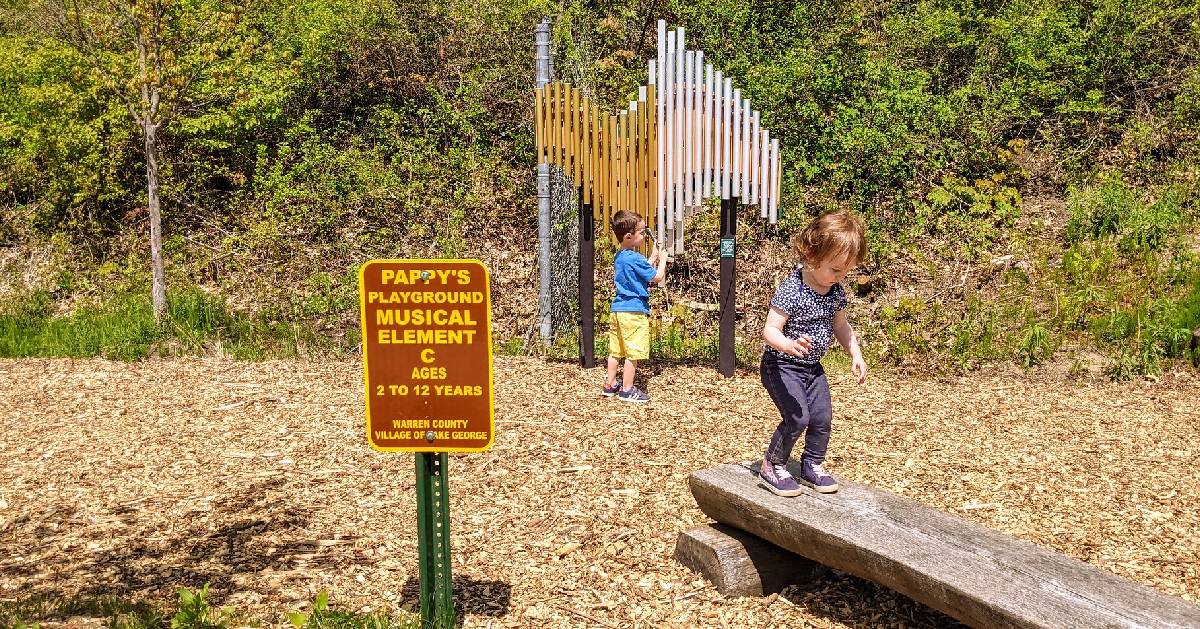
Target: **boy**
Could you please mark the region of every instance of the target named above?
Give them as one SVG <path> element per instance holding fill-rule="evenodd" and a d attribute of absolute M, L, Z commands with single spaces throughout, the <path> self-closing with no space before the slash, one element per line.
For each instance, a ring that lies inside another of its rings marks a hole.
<path fill-rule="evenodd" d="M 665 277 L 667 257 L 659 248 L 656 240 L 649 260 L 638 251 L 646 239 L 647 224 L 638 214 L 622 209 L 613 216 L 611 228 L 621 247 L 614 260 L 615 295 L 612 302 L 610 324 L 608 368 L 603 390 L 605 396 L 616 396 L 623 401 L 642 404 L 650 400 L 649 396 L 634 385 L 636 362 L 649 358 L 649 284 L 659 282 Z M 620 358 L 625 358 L 621 383 L 616 380 Z"/>

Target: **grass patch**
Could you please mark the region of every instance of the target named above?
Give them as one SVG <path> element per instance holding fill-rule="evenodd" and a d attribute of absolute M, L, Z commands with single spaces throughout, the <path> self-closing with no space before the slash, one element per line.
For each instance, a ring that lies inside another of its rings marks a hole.
<path fill-rule="evenodd" d="M 36 596 L 14 601 L 0 601 L 0 629 L 20 629 L 39 626 L 41 622 L 63 620 L 74 617 L 107 618 L 106 626 L 112 629 L 158 629 L 166 626 L 166 613 L 147 602 L 136 602 L 109 596 L 54 599 L 43 596 Z"/>
<path fill-rule="evenodd" d="M 240 615 L 233 606 L 215 607 L 209 597 L 209 584 L 195 591 L 184 588 L 176 590 L 177 600 L 174 606 L 165 607 L 113 597 L 55 598 L 36 596 L 10 601 L 0 600 L 0 629 L 21 629 L 37 627 L 43 622 L 60 622 L 72 617 L 101 618 L 109 629 L 230 629 L 234 627 L 263 626 L 262 621 Z M 395 617 L 384 613 L 360 614 L 329 609 L 328 594 L 323 592 L 316 597 L 308 614 L 296 612 L 287 615 L 296 629 L 422 629 L 420 615 L 403 612 Z M 436 628 L 453 626 L 452 619 L 449 624 L 435 624 Z"/>
<path fill-rule="evenodd" d="M 148 292 L 121 292 L 101 303 L 79 306 L 65 314 L 57 314 L 55 300 L 47 292 L 37 292 L 12 301 L 0 311 L 0 357 L 68 357 L 73 358 L 102 357 L 115 360 L 139 360 L 151 355 L 170 356 L 207 354 L 228 355 L 237 359 L 292 358 L 308 352 L 329 350 L 334 343 L 316 334 L 310 327 L 285 317 L 270 308 L 253 317 L 231 311 L 221 298 L 192 287 L 169 293 L 167 314 L 160 323 L 155 321 Z M 357 344 L 356 334 L 346 340 Z"/>
<path fill-rule="evenodd" d="M 289 621 L 297 629 L 422 629 L 421 617 L 410 614 L 404 617 L 391 617 L 384 613 L 368 614 L 358 614 L 329 609 L 327 593 L 321 592 L 314 601 L 311 612 L 307 614 L 296 612 L 288 615 Z M 434 622 L 433 627 L 440 629 L 454 627 L 453 617 L 441 622 Z"/>

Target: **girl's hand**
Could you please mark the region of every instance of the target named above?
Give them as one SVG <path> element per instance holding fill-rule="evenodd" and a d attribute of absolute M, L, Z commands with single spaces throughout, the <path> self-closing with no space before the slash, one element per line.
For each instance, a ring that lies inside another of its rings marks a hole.
<path fill-rule="evenodd" d="M 864 359 L 860 355 L 854 357 L 852 361 L 852 373 L 857 377 L 857 381 L 860 385 L 864 383 L 867 377 L 868 369 Z"/>
<path fill-rule="evenodd" d="M 812 343 L 811 337 L 802 334 L 798 339 L 792 341 L 791 346 L 787 348 L 787 353 L 793 356 L 800 358 L 807 356 L 811 349 Z"/>

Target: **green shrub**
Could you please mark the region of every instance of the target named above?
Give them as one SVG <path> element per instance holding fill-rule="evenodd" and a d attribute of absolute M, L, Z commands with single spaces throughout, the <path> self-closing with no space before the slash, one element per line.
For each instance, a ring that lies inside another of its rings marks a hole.
<path fill-rule="evenodd" d="M 1116 235 L 1121 228 L 1123 217 L 1129 216 L 1138 211 L 1141 205 L 1133 191 L 1117 178 L 1109 177 L 1096 187 L 1072 191 L 1068 197 L 1070 216 L 1066 230 L 1067 242 L 1071 244 L 1078 243 L 1085 239 Z"/>
<path fill-rule="evenodd" d="M 1038 321 L 1031 319 L 1027 324 L 1021 335 L 1021 339 L 1018 354 L 1019 361 L 1026 367 L 1032 367 L 1045 362 L 1054 354 L 1054 348 L 1051 333 Z"/>
<path fill-rule="evenodd" d="M 420 616 L 408 614 L 398 618 L 389 617 L 386 613 L 360 614 L 329 609 L 327 592 L 321 591 L 313 602 L 311 612 L 307 614 L 296 612 L 288 614 L 289 622 L 297 629 L 422 629 Z M 454 626 L 453 620 L 434 622 L 435 629 L 449 629 Z"/>
<path fill-rule="evenodd" d="M 235 619 L 235 611 L 233 607 L 228 606 L 217 609 L 213 609 L 207 598 L 210 584 L 206 583 L 200 590 L 193 592 L 185 588 L 178 589 L 179 609 L 170 622 L 171 629 L 227 629 Z"/>

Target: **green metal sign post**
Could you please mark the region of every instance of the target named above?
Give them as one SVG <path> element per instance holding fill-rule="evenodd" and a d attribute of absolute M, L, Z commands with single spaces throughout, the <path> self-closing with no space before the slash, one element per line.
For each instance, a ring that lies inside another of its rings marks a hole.
<path fill-rule="evenodd" d="M 487 268 L 478 260 L 406 259 L 367 261 L 360 269 L 360 299 L 367 441 L 375 450 L 413 452 L 415 456 L 420 609 L 423 629 L 450 629 L 456 625 L 451 573 L 450 525 L 448 483 L 448 452 L 471 453 L 488 451 L 494 440 L 494 406 L 490 280 Z"/>
<path fill-rule="evenodd" d="M 424 627 L 436 627 L 440 629 L 448 629 L 455 624 L 453 607 L 449 527 L 449 503 L 447 477 L 448 455 L 443 453 L 419 453 L 415 454 L 417 501 L 419 565 L 419 594 L 422 623 Z"/>

